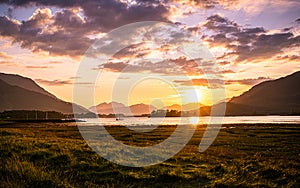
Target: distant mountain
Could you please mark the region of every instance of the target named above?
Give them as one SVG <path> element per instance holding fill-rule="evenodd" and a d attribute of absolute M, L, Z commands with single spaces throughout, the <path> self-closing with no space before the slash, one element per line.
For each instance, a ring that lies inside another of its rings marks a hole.
<path fill-rule="evenodd" d="M 141 103 L 142 104 L 136 104 L 129 106 L 127 106 L 121 103 L 116 102 L 112 102 L 108 103 L 104 102 L 105 103 L 101 103 L 96 106 L 90 107 L 89 110 L 96 113 L 101 114 L 118 114 L 131 115 L 135 115 L 150 114 L 154 109 L 155 111 L 155 107 Z"/>
<path fill-rule="evenodd" d="M 121 103 L 116 102 L 112 102 L 108 103 L 104 102 L 97 105 L 98 106 L 93 106 L 88 109 L 91 111 L 100 114 L 117 114 L 132 115 L 136 115 L 149 114 L 154 110 L 157 108 L 151 105 L 143 104 L 143 103 L 131 105 L 132 106 L 127 106 Z M 182 106 L 177 104 L 169 105 L 171 106 L 167 106 L 163 109 L 169 110 L 186 111 L 191 111 L 199 109 L 199 107 L 203 106 L 202 104 L 198 103 L 187 103 L 189 104 L 185 104 Z"/>
<path fill-rule="evenodd" d="M 181 111 L 182 109 L 181 105 L 177 104 L 172 104 L 174 105 L 167 106 L 163 109 L 170 110 L 174 110 Z"/>
<path fill-rule="evenodd" d="M 186 104 L 182 105 L 182 106 L 178 104 L 174 104 L 169 106 L 166 106 L 165 109 L 170 110 L 185 111 L 197 110 L 198 109 L 204 105 L 200 103 L 190 103 Z"/>
<path fill-rule="evenodd" d="M 174 104 L 166 107 L 163 109 L 172 110 L 184 111 L 184 114 L 191 115 L 198 114 L 200 106 L 200 115 L 205 116 L 211 114 L 212 107 L 215 111 L 214 115 L 223 115 L 224 106 L 226 105 L 226 115 L 293 115 L 297 114 L 300 115 L 300 89 L 299 85 L 300 81 L 300 71 L 284 77 L 270 81 L 266 81 L 254 86 L 249 90 L 239 96 L 231 98 L 230 100 L 227 99 L 215 105 L 211 106 L 205 106 L 199 103 L 191 103 L 183 105 Z M 156 107 L 144 104 L 139 104 L 128 107 L 121 103 L 111 102 L 113 103 L 101 103 L 95 107 L 89 108 L 93 111 L 98 108 L 98 113 L 107 114 L 112 113 L 117 113 L 130 114 L 130 109 L 134 115 L 149 114 Z M 115 108 L 115 112 L 112 108 L 113 105 Z"/>
<path fill-rule="evenodd" d="M 132 105 L 131 104 L 130 109 L 133 115 L 134 114 L 139 115 L 146 114 L 150 114 L 153 110 L 157 109 L 155 107 L 151 105 L 147 105 L 142 103 L 138 104 Z"/>
<path fill-rule="evenodd" d="M 101 103 L 96 106 L 93 106 L 88 109 L 91 111 L 100 114 L 123 114 L 127 112 L 127 108 L 124 104 L 116 102 L 112 102 L 108 103 L 104 102 L 105 103 Z"/>
<path fill-rule="evenodd" d="M 30 110 L 51 111 L 55 111 L 65 113 L 73 113 L 72 103 L 66 102 L 59 99 L 50 93 L 48 92 L 38 85 L 31 79 L 16 75 L 5 74 L 1 73 L 0 80 L 0 111 L 11 110 Z M 78 105 L 75 105 L 75 113 L 84 113 L 88 112 L 88 110 Z"/>

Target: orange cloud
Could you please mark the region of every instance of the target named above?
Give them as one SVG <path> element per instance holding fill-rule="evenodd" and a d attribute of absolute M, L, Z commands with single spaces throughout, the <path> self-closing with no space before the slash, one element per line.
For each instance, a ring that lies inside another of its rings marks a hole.
<path fill-rule="evenodd" d="M 51 66 L 27 66 L 24 68 L 33 69 L 43 69 L 54 68 Z"/>
<path fill-rule="evenodd" d="M 0 52 L 0 58 L 5 59 L 3 60 L 8 60 L 12 59 L 12 57 L 7 55 L 8 54 L 4 52 Z"/>

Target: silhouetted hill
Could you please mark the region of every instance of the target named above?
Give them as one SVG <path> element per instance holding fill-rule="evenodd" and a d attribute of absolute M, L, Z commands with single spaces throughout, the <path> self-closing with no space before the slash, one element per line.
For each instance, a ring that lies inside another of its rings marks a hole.
<path fill-rule="evenodd" d="M 29 90 L 37 92 L 51 97 L 55 98 L 57 97 L 47 91 L 41 87 L 35 82 L 32 79 L 24 77 L 19 75 L 11 74 L 0 73 L 0 79 L 8 84 L 13 86 L 17 86 L 27 90 Z"/>
<path fill-rule="evenodd" d="M 4 80 L 0 79 L 0 111 L 11 110 L 30 110 L 51 111 L 55 111 L 65 113 L 73 113 L 72 103 L 66 102 L 57 98 L 43 89 L 30 79 L 15 75 L 9 76 L 6 74 Z M 88 110 L 78 105 L 75 105 L 75 113 L 84 113 L 88 112 Z M 25 85 L 29 87 L 29 89 L 24 89 Z M 25 84 L 21 86 L 17 84 Z M 8 79 L 12 77 L 12 80 Z M 22 77 L 24 79 L 22 82 Z"/>
<path fill-rule="evenodd" d="M 300 71 L 299 71 L 292 74 L 275 80 L 267 81 L 261 83 L 256 85 L 246 92 L 241 95 L 237 97 L 233 97 L 229 102 L 227 108 L 228 113 L 230 112 L 233 114 L 239 113 L 232 109 L 238 105 L 244 107 L 244 109 L 237 109 L 240 113 L 257 114 L 283 114 L 295 114 L 300 113 L 300 89 L 299 85 L 300 81 Z"/>

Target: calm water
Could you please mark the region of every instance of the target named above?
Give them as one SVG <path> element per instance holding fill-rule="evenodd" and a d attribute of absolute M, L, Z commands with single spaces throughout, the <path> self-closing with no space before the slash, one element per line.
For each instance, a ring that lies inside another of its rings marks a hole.
<path fill-rule="evenodd" d="M 132 117 L 125 118 L 122 120 L 117 121 L 113 118 L 109 118 L 81 119 L 85 121 L 80 125 L 103 125 L 114 126 L 118 125 L 129 126 L 152 125 L 174 125 L 197 124 L 243 124 L 266 123 L 275 123 L 296 124 L 300 124 L 300 116 L 236 116 L 234 117 L 181 117 L 153 118 L 144 117 L 140 117 L 136 118 Z"/>

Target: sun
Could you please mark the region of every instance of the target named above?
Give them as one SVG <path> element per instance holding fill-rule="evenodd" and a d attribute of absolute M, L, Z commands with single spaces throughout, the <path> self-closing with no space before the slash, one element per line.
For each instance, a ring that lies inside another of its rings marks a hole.
<path fill-rule="evenodd" d="M 183 91 L 182 94 L 182 103 L 186 103 L 184 104 L 191 103 L 199 103 L 202 99 L 202 92 L 201 90 L 196 88 L 191 88 L 193 89 L 188 89 Z"/>

